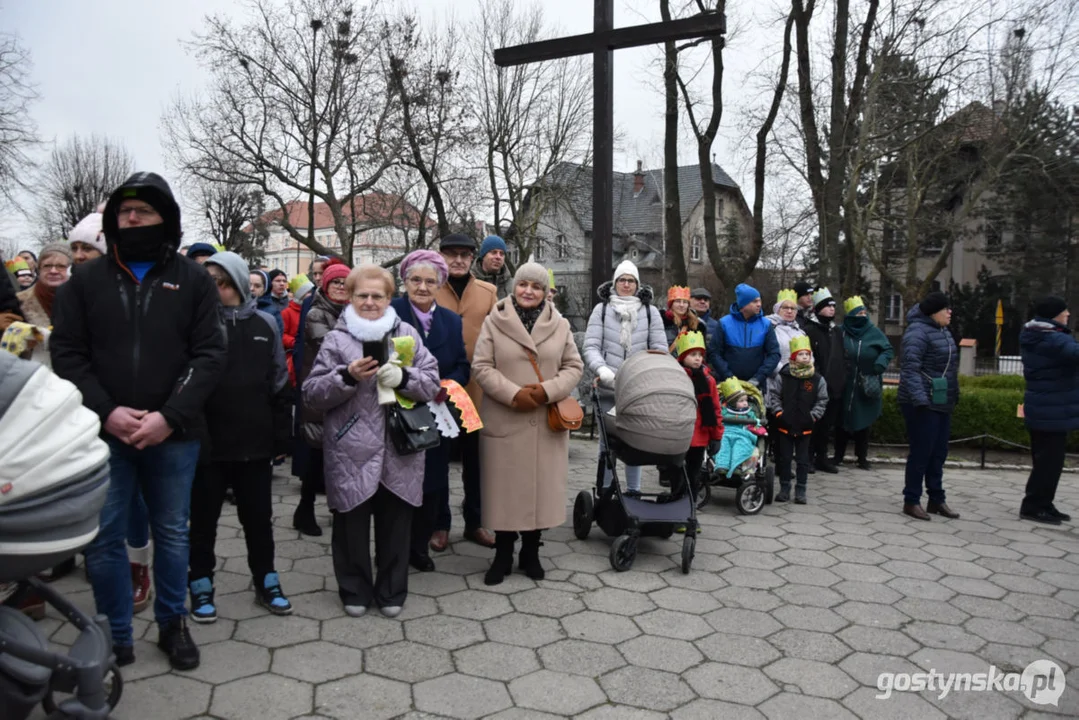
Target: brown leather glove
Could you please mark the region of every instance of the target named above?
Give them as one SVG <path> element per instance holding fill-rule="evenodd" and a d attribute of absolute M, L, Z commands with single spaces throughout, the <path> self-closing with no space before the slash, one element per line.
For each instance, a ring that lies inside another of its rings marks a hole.
<path fill-rule="evenodd" d="M 524 386 L 524 389 L 528 389 L 533 400 L 537 406 L 548 404 L 548 397 L 542 385 L 535 383 L 531 383 Z"/>
<path fill-rule="evenodd" d="M 512 403 L 512 407 L 519 412 L 529 412 L 537 408 L 539 405 L 533 398 L 529 388 L 525 385 L 514 397 Z"/>
<path fill-rule="evenodd" d="M 0 312 L 0 334 L 4 331 L 14 322 L 19 321 L 23 321 L 23 318 L 17 314 L 9 312 Z"/>

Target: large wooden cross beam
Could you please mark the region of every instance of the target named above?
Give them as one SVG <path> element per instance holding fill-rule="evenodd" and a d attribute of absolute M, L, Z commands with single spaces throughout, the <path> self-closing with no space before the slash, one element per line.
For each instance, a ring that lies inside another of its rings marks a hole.
<path fill-rule="evenodd" d="M 594 287 L 611 278 L 613 259 L 613 91 L 613 50 L 684 39 L 723 35 L 726 29 L 725 16 L 717 12 L 701 14 L 691 18 L 613 29 L 613 0 L 594 0 L 594 31 L 590 33 L 497 49 L 494 54 L 495 64 L 503 67 L 593 53 L 594 122 L 593 131 L 593 172 L 592 283 Z"/>

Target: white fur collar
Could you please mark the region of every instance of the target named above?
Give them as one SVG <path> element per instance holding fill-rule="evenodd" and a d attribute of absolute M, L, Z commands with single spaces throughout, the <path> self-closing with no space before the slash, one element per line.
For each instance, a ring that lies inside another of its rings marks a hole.
<path fill-rule="evenodd" d="M 374 321 L 361 318 L 350 303 L 344 310 L 343 315 L 349 334 L 361 342 L 368 342 L 380 340 L 393 329 L 398 320 L 398 316 L 392 306 L 388 306 L 382 317 Z"/>

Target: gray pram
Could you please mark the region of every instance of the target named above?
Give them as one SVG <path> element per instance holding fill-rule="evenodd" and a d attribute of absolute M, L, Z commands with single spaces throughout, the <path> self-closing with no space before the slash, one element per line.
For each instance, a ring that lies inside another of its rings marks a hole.
<path fill-rule="evenodd" d="M 100 425 L 97 416 L 82 405 L 82 397 L 74 386 L 40 365 L 0 351 L 0 455 L 5 459 L 0 471 L 0 583 L 17 583 L 17 590 L 0 607 L 0 719 L 25 720 L 40 702 L 51 719 L 105 720 L 122 693 L 122 678 L 115 664 L 108 620 L 102 615 L 88 616 L 34 576 L 70 558 L 91 542 L 98 532 L 98 519 L 108 491 L 108 447 L 98 436 Z M 53 651 L 44 633 L 16 607 L 32 588 L 80 631 L 68 653 Z"/>
<path fill-rule="evenodd" d="M 593 400 L 603 450 L 600 455 L 595 488 L 579 492 L 574 503 L 573 522 L 576 538 L 586 539 L 594 522 L 610 537 L 615 537 L 609 553 L 610 564 L 617 571 L 629 570 L 635 560 L 639 537 L 670 538 L 678 524 L 686 526 L 681 555 L 681 571 L 688 574 L 694 554 L 697 525 L 694 498 L 697 479 L 688 477 L 684 465 L 696 418 L 696 399 L 691 382 L 682 367 L 667 353 L 640 352 L 628 358 L 618 370 L 613 397 L 593 386 Z M 616 472 L 616 459 L 632 466 L 657 466 L 661 476 L 669 480 L 670 491 L 653 494 L 628 494 L 622 490 Z M 611 483 L 604 488 L 604 477 L 607 470 L 611 472 Z"/>

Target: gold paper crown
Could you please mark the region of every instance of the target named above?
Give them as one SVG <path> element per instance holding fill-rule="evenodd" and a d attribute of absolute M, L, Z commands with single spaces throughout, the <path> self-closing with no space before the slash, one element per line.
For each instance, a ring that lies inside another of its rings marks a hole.
<path fill-rule="evenodd" d="M 793 357 L 797 352 L 804 351 L 812 352 L 810 338 L 804 335 L 792 337 L 790 344 L 790 356 Z"/>
<path fill-rule="evenodd" d="M 825 301 L 834 298 L 827 287 L 822 287 L 812 294 L 812 300 L 814 307 Z"/>
<path fill-rule="evenodd" d="M 796 291 L 789 289 L 784 289 L 779 291 L 777 298 L 777 303 L 783 303 L 789 301 L 797 305 L 798 297 Z"/>
<path fill-rule="evenodd" d="M 844 305 L 844 312 L 848 314 L 852 313 L 856 309 L 865 307 L 865 303 L 861 297 L 856 295 L 845 300 Z"/>
<path fill-rule="evenodd" d="M 731 377 L 721 383 L 719 389 L 724 400 L 729 400 L 739 395 L 746 393 L 739 379 L 735 377 Z"/>
<path fill-rule="evenodd" d="M 688 287 L 680 286 L 673 286 L 669 288 L 667 295 L 667 300 L 668 308 L 676 300 L 690 300 L 690 290 Z"/>
<path fill-rule="evenodd" d="M 17 257 L 10 260 L 6 261 L 5 265 L 8 271 L 12 273 L 16 273 L 23 270 L 29 270 L 29 267 L 26 261 L 21 257 Z"/>
<path fill-rule="evenodd" d="M 675 340 L 675 350 L 679 360 L 688 352 L 694 350 L 706 351 L 706 347 L 703 334 L 698 331 L 681 332 Z"/>

